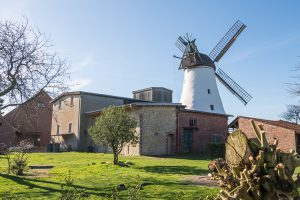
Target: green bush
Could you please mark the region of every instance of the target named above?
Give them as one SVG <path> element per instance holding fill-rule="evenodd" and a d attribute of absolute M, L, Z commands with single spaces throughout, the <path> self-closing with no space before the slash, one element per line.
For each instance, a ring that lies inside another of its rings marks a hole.
<path fill-rule="evenodd" d="M 71 178 L 71 174 L 69 170 L 69 173 L 67 177 L 65 179 L 65 183 L 61 185 L 61 194 L 59 199 L 62 200 L 83 200 L 85 199 L 89 196 L 84 190 L 78 189 L 73 185 L 74 180 Z"/>
<path fill-rule="evenodd" d="M 223 143 L 215 144 L 217 143 L 211 143 L 206 145 L 206 153 L 211 157 L 224 157 L 225 155 L 225 144 Z"/>

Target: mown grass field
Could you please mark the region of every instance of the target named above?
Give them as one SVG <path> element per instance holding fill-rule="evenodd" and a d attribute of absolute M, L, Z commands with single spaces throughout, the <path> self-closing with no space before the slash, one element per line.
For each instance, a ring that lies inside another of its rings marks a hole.
<path fill-rule="evenodd" d="M 28 175 L 23 177 L 6 174 L 6 160 L 2 157 L 0 160 L 0 197 L 9 192 L 15 194 L 25 199 L 58 199 L 60 193 L 61 183 L 64 183 L 64 179 L 70 170 L 75 186 L 83 189 L 90 194 L 89 199 L 103 199 L 109 197 L 113 188 L 120 184 L 124 184 L 128 187 L 135 186 L 138 182 L 138 176 L 142 182 L 152 183 L 146 186 L 141 191 L 142 199 L 175 199 L 179 196 L 183 199 L 192 199 L 218 193 L 218 188 L 206 187 L 188 183 L 185 179 L 191 176 L 204 175 L 208 173 L 207 166 L 209 161 L 197 156 L 157 157 L 121 157 L 120 161 L 132 161 L 134 165 L 127 167 L 114 166 L 112 163 L 112 154 L 88 153 L 79 153 L 71 152 L 69 153 L 35 153 L 29 154 L 29 165 L 44 164 L 51 164 L 55 167 L 49 170 L 49 177 L 37 177 Z M 122 191 L 120 195 L 126 195 L 126 191 Z M 111 162 L 102 165 L 101 162 Z"/>

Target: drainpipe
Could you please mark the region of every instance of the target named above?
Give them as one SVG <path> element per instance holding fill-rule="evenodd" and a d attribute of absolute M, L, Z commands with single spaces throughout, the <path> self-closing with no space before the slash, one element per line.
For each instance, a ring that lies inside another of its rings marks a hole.
<path fill-rule="evenodd" d="M 177 107 L 176 112 L 176 153 L 179 153 L 179 110 Z"/>

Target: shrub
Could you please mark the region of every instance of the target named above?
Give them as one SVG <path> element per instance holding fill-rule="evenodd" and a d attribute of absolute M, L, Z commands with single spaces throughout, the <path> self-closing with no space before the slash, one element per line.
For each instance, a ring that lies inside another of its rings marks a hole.
<path fill-rule="evenodd" d="M 61 185 L 61 194 L 59 199 L 62 200 L 82 200 L 87 199 L 85 198 L 89 196 L 88 195 L 85 191 L 81 189 L 77 189 L 73 184 L 74 180 L 71 178 L 71 174 L 69 170 L 68 176 L 65 179 L 65 183 Z"/>
<path fill-rule="evenodd" d="M 219 144 L 211 143 L 206 145 L 206 150 L 207 154 L 211 157 L 224 157 L 225 155 L 225 144 L 223 143 Z"/>
<path fill-rule="evenodd" d="M 9 148 L 8 149 L 5 154 L 6 160 L 7 158 L 8 168 L 8 173 L 10 173 L 12 172 L 18 175 L 23 175 L 28 163 L 28 158 L 27 154 L 33 147 L 33 146 L 29 141 L 23 140 L 17 146 Z"/>

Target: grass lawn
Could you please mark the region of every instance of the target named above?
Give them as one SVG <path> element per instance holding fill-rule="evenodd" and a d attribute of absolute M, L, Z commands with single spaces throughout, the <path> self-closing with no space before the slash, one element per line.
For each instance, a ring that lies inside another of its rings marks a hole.
<path fill-rule="evenodd" d="M 139 176 L 142 182 L 149 182 L 152 184 L 145 186 L 141 193 L 142 199 L 175 199 L 180 193 L 185 195 L 179 199 L 193 199 L 193 197 L 204 197 L 218 192 L 218 188 L 205 187 L 189 184 L 183 180 L 191 176 L 208 174 L 207 166 L 210 160 L 201 159 L 199 156 L 181 156 L 165 158 L 161 157 L 120 157 L 120 161 L 132 161 L 134 165 L 127 167 L 114 166 L 113 164 L 101 164 L 101 162 L 112 162 L 112 154 L 69 152 L 71 153 L 35 153 L 29 154 L 29 165 L 38 164 L 51 164 L 55 167 L 49 170 L 49 177 L 39 177 L 27 176 L 23 177 L 6 174 L 6 160 L 0 157 L 0 196 L 8 192 L 14 193 L 26 199 L 58 199 L 61 185 L 70 170 L 75 185 L 79 188 L 85 189 L 90 195 L 89 199 L 102 199 L 111 195 L 111 190 L 116 186 L 123 183 L 128 187 L 136 186 Z M 127 194 L 124 190 L 121 195 Z"/>

